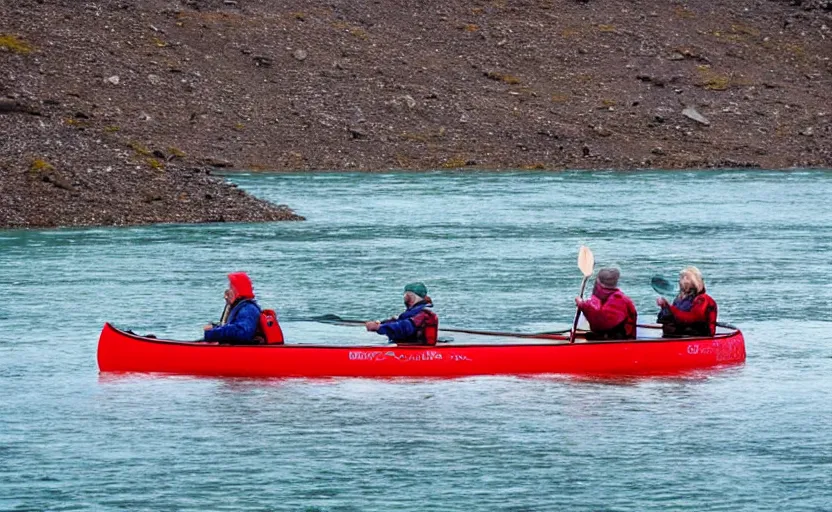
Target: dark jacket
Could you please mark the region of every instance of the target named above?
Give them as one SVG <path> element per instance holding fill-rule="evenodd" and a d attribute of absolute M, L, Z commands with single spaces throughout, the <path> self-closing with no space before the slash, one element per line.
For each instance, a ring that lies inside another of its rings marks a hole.
<path fill-rule="evenodd" d="M 204 337 L 205 341 L 212 341 L 231 344 L 254 344 L 258 343 L 256 336 L 258 332 L 261 308 L 253 299 L 240 299 L 232 307 L 226 324 L 206 331 Z"/>
<path fill-rule="evenodd" d="M 434 345 L 436 341 L 438 326 L 438 317 L 431 309 L 433 304 L 428 300 L 422 300 L 409 308 L 396 318 L 383 322 L 379 328 L 378 333 L 387 336 L 392 342 Z"/>

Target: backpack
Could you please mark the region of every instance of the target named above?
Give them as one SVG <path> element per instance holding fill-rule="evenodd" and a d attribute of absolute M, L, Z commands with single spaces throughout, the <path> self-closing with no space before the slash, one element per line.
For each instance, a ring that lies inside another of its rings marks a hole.
<path fill-rule="evenodd" d="M 276 311 L 269 309 L 263 309 L 260 314 L 259 323 L 259 328 L 265 340 L 265 344 L 283 344 L 284 340 L 283 333 L 278 321 Z"/>

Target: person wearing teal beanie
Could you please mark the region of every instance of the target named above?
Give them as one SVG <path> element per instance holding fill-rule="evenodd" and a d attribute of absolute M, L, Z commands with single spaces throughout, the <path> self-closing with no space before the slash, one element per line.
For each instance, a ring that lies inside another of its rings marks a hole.
<path fill-rule="evenodd" d="M 404 303 L 407 309 L 400 316 L 384 321 L 370 321 L 365 324 L 366 330 L 387 336 L 390 342 L 401 344 L 412 344 L 435 345 L 438 333 L 438 317 L 432 310 L 433 304 L 427 293 L 427 287 L 422 282 L 413 282 L 404 287 Z"/>

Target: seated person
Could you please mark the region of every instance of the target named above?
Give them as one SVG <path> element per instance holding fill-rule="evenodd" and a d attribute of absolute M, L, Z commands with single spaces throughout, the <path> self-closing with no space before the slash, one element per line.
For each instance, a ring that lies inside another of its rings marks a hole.
<path fill-rule="evenodd" d="M 712 336 L 716 333 L 717 311 L 717 306 L 714 300 L 706 292 L 703 278 L 700 271 L 695 267 L 688 267 L 681 271 L 679 279 L 679 292 L 671 305 L 665 298 L 659 297 L 656 302 L 661 309 L 658 315 L 657 322 L 663 324 L 663 335 L 667 337 L 680 336 Z"/>
<path fill-rule="evenodd" d="M 245 272 L 228 273 L 229 288 L 225 290 L 224 296 L 226 301 L 226 312 L 220 325 L 205 325 L 204 330 L 204 340 L 228 344 L 258 344 L 263 339 L 260 330 L 261 307 L 256 303 L 251 280 Z"/>
<path fill-rule="evenodd" d="M 608 339 L 636 339 L 637 312 L 632 300 L 619 290 L 617 286 L 620 275 L 619 269 L 611 268 L 603 268 L 598 271 L 591 298 L 584 300 L 576 297 L 575 301 L 579 311 L 585 315 L 591 330 L 587 334 L 587 340 Z"/>
<path fill-rule="evenodd" d="M 412 283 L 405 286 L 404 301 L 407 310 L 397 317 L 380 322 L 376 321 L 365 322 L 366 329 L 388 337 L 391 342 L 405 344 L 436 345 L 438 330 L 438 317 L 431 309 L 433 305 L 431 300 L 427 295 L 427 290 L 425 285 L 421 283 Z"/>

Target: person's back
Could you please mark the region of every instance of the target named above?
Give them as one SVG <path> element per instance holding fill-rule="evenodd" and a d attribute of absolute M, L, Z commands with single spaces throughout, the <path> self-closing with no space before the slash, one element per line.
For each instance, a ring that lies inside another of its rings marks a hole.
<path fill-rule="evenodd" d="M 713 336 L 716 331 L 718 308 L 714 299 L 706 293 L 704 281 L 699 270 L 695 267 L 687 267 L 680 273 L 679 286 L 679 293 L 671 305 L 663 298 L 657 299 L 657 303 L 661 308 L 657 320 L 663 327 L 663 335 L 668 337 L 681 336 Z"/>
<path fill-rule="evenodd" d="M 260 343 L 262 336 L 260 332 L 260 319 L 261 309 L 256 302 L 251 281 L 245 273 L 237 272 L 228 275 L 229 287 L 224 294 L 229 310 L 226 323 L 219 326 L 206 326 L 204 334 L 204 340 L 222 343 L 235 344 L 255 344 Z"/>
<path fill-rule="evenodd" d="M 413 344 L 436 345 L 438 333 L 438 316 L 432 310 L 432 301 L 427 295 L 427 290 L 423 283 L 413 283 L 406 286 L 404 299 L 407 310 L 397 317 L 383 322 L 366 322 L 367 331 L 375 331 L 379 334 L 387 336 L 390 341 L 400 344 Z"/>
<path fill-rule="evenodd" d="M 637 316 L 637 311 L 632 300 L 617 287 L 620 272 L 613 268 L 605 268 L 600 270 L 596 279 L 592 295 L 587 301 L 576 297 L 576 304 L 589 323 L 590 331 L 587 335 L 587 339 L 632 339 L 636 338 Z"/>

